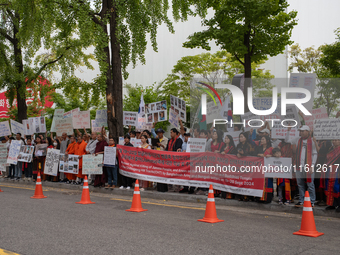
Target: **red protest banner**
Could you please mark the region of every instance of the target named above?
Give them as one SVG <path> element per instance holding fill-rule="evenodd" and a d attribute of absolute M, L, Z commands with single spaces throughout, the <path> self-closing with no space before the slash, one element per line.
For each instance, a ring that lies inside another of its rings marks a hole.
<path fill-rule="evenodd" d="M 183 153 L 151 150 L 117 145 L 120 173 L 125 176 L 142 180 L 179 185 L 202 187 L 207 187 L 211 184 L 218 190 L 245 195 L 261 197 L 264 185 L 264 175 L 261 168 L 264 164 L 264 159 L 259 157 L 248 157 L 238 158 L 233 155 L 223 155 L 210 152 L 192 153 Z M 253 172 L 250 171 L 253 167 Z"/>

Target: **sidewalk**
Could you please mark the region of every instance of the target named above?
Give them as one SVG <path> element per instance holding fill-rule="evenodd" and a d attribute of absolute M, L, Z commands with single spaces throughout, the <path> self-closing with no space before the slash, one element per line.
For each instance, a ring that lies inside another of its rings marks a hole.
<path fill-rule="evenodd" d="M 279 205 L 276 201 L 269 204 L 262 204 L 254 202 L 248 202 L 238 201 L 234 199 L 229 199 L 215 198 L 216 205 L 240 207 L 252 209 L 276 212 L 281 212 L 298 214 L 302 214 L 302 208 L 295 208 L 294 204 L 288 205 Z M 146 190 L 141 192 L 142 198 L 158 199 L 163 200 L 168 200 L 185 202 L 196 203 L 203 203 L 205 204 L 207 200 L 207 196 L 202 195 L 198 195 L 180 194 L 180 193 L 171 191 L 162 193 L 155 190 Z M 119 195 L 123 196 L 132 197 L 133 195 L 133 187 L 129 190 L 116 188 L 114 190 L 102 188 L 94 188 L 93 186 L 89 186 L 90 192 Z M 81 191 L 83 187 L 80 185 L 76 185 L 54 182 L 42 181 L 42 187 L 48 187 Z M 340 218 L 340 213 L 336 213 L 335 210 L 327 211 L 325 210 L 325 206 L 321 207 L 316 205 L 313 210 L 315 216 L 333 217 Z M 19 180 L 21 181 L 15 181 L 3 178 L 0 178 L 0 189 L 2 184 L 11 184 L 13 185 L 18 184 L 22 185 L 35 186 L 35 182 L 29 181 Z"/>

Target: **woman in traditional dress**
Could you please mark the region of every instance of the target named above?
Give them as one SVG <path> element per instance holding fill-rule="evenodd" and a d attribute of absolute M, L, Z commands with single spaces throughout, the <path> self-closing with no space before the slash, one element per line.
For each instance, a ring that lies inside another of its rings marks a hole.
<path fill-rule="evenodd" d="M 148 142 L 148 138 L 147 135 L 142 135 L 141 138 L 141 142 L 142 144 L 138 146 L 138 148 L 149 149 L 151 149 L 151 147 Z M 140 191 L 144 191 L 144 189 L 148 187 L 148 181 L 142 181 L 142 180 L 139 182 L 140 188 L 141 186 Z"/>

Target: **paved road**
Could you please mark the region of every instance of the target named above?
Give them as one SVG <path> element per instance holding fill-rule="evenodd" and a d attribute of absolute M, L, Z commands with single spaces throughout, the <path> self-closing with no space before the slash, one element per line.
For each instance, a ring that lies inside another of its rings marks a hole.
<path fill-rule="evenodd" d="M 143 207 L 149 211 L 141 213 L 124 212 L 131 206 L 130 197 L 104 194 L 91 194 L 91 200 L 97 203 L 92 205 L 80 205 L 74 203 L 80 200 L 81 192 L 50 188 L 43 189 L 48 198 L 40 200 L 30 199 L 34 192 L 31 187 L 5 184 L 0 188 L 6 192 L 0 193 L 0 248 L 21 254 L 46 254 L 50 255 L 57 254 L 153 254 L 319 254 L 339 254 L 340 219 L 335 218 L 315 217 L 318 230 L 326 235 L 316 238 L 312 238 L 292 235 L 300 228 L 301 216 L 287 213 L 267 212 L 234 207 L 218 206 L 217 211 L 218 217 L 226 222 L 214 224 L 202 223 L 196 221 L 204 216 L 204 205 L 170 201 L 154 200 L 148 199 L 143 201 Z"/>

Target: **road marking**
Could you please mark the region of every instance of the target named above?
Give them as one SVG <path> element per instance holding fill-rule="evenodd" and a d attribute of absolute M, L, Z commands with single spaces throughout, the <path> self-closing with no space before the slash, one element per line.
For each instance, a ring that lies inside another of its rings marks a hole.
<path fill-rule="evenodd" d="M 34 188 L 29 188 L 18 186 L 20 187 L 8 185 L 1 185 L 1 187 L 15 188 L 19 189 L 34 190 L 36 189 Z M 43 191 L 50 191 L 47 189 L 43 189 Z"/>
<path fill-rule="evenodd" d="M 205 208 L 193 207 L 183 206 L 167 204 L 159 203 L 147 202 L 143 202 L 143 204 L 149 204 L 161 206 L 165 206 L 179 208 L 188 209 L 201 210 L 205 210 Z M 111 200 L 123 201 L 128 202 L 132 202 L 132 200 L 123 199 L 119 199 L 113 198 Z"/>
<path fill-rule="evenodd" d="M 0 255 L 18 255 L 20 254 L 16 253 L 2 249 L 0 247 Z"/>

